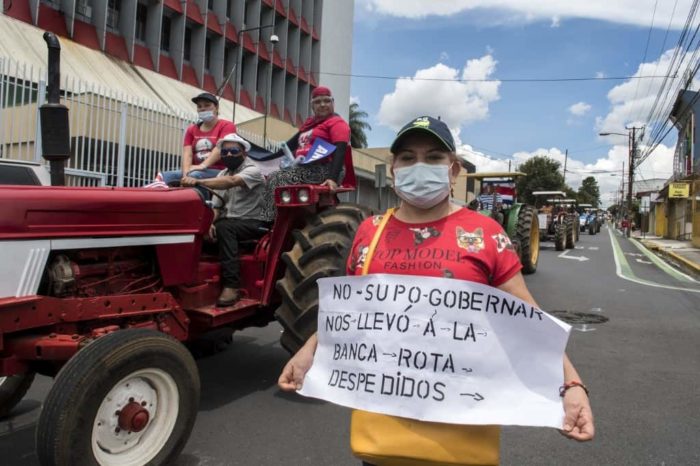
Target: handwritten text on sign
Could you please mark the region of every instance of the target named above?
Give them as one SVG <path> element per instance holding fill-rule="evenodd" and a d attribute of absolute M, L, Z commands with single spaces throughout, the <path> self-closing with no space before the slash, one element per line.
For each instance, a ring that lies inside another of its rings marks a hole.
<path fill-rule="evenodd" d="M 363 276 L 319 279 L 320 296 L 318 330 L 319 344 L 312 367 L 306 376 L 301 394 L 353 408 L 428 421 L 463 424 L 487 424 L 562 427 L 563 411 L 557 388 L 563 383 L 563 358 L 570 327 L 518 298 L 491 287 L 470 282 L 439 278 L 380 274 Z"/>

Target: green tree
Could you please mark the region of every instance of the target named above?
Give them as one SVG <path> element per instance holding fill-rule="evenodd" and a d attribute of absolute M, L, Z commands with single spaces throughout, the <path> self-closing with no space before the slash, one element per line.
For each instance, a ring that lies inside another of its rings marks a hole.
<path fill-rule="evenodd" d="M 536 199 L 532 194 L 533 191 L 562 191 L 565 186 L 563 175 L 560 173 L 561 164 L 549 157 L 543 156 L 536 156 L 531 158 L 519 166 L 518 170 L 528 176 L 518 178 L 516 184 L 519 201 L 534 205 Z"/>
<path fill-rule="evenodd" d="M 589 176 L 584 179 L 578 191 L 578 198 L 579 202 L 592 204 L 596 209 L 600 204 L 600 193 L 598 184 L 596 180 L 593 176 Z"/>
<path fill-rule="evenodd" d="M 364 120 L 368 117 L 368 113 L 360 109 L 358 103 L 351 103 L 349 110 L 349 124 L 351 131 L 351 147 L 356 148 L 367 148 L 367 140 L 366 131 L 371 131 L 372 126 Z"/>

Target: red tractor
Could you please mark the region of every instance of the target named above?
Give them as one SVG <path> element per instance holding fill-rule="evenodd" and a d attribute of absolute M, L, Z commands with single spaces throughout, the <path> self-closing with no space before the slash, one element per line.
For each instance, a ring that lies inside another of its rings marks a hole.
<path fill-rule="evenodd" d="M 229 309 L 213 306 L 220 291 L 218 256 L 209 253 L 203 239 L 213 219 L 212 211 L 193 188 L 168 190 L 0 186 L 0 378 L 0 414 L 7 414 L 28 389 L 36 372 L 57 378 L 45 401 L 37 429 L 37 448 L 41 464 L 66 465 L 169 464 L 184 446 L 194 423 L 199 400 L 199 378 L 193 358 L 182 343 L 197 339 L 210 330 L 220 328 L 240 329 L 265 325 L 276 319 L 283 325 L 282 345 L 293 353 L 315 331 L 318 299 L 316 279 L 341 273 L 356 228 L 371 212 L 358 205 L 338 203 L 336 196 L 320 186 L 302 185 L 277 189 L 278 216 L 270 231 L 261 240 L 245 242 L 241 262 L 244 298 Z"/>
<path fill-rule="evenodd" d="M 342 273 L 355 230 L 371 212 L 363 206 L 341 203 L 329 189 L 314 185 L 281 186 L 275 193 L 278 214 L 271 229 L 259 240 L 243 242 L 240 255 L 243 298 L 232 307 L 216 308 L 215 303 L 220 290 L 220 263 L 204 240 L 214 216 L 210 206 L 195 189 L 72 188 L 57 186 L 16 186 L 0 186 L 0 416 L 5 415 L 23 398 L 36 373 L 57 377 L 45 401 L 37 426 L 37 452 L 41 465 L 169 465 L 184 447 L 193 426 L 198 409 L 200 386 L 196 364 L 184 343 L 192 342 L 214 329 L 235 331 L 252 326 L 263 326 L 277 319 L 284 328 L 280 344 L 293 353 L 316 330 L 318 305 L 317 279 Z M 64 161 L 70 153 L 67 109 L 59 103 L 59 43 L 51 33 L 44 34 L 49 47 L 48 103 L 41 107 L 43 154 L 51 163 L 51 184 L 61 185 Z M 349 164 L 341 193 L 352 190 L 354 175 Z"/>

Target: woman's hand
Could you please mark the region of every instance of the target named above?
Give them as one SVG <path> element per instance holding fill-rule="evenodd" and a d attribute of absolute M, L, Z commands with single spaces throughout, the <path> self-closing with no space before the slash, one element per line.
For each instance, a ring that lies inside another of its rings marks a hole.
<path fill-rule="evenodd" d="M 278 380 L 278 385 L 281 390 L 286 391 L 290 391 L 301 390 L 304 377 L 312 365 L 317 343 L 316 335 L 313 335 L 307 342 L 288 362 L 285 366 Z"/>
<path fill-rule="evenodd" d="M 329 179 L 326 179 L 321 185 L 329 188 L 331 192 L 335 192 L 338 188 L 338 184 L 333 180 Z"/>
<path fill-rule="evenodd" d="M 588 397 L 585 391 L 581 387 L 575 386 L 566 390 L 564 397 L 564 409 L 565 413 L 564 426 L 561 433 L 567 437 L 579 441 L 589 441 L 593 439 L 595 432 L 593 417 Z"/>

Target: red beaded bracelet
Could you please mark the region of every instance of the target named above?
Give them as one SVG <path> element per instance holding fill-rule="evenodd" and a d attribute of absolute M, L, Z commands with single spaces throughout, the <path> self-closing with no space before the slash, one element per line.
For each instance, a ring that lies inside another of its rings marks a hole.
<path fill-rule="evenodd" d="M 578 381 L 571 381 L 566 383 L 559 388 L 559 393 L 560 397 L 564 397 L 565 394 L 568 389 L 575 387 L 581 387 L 585 392 L 588 397 L 589 392 L 588 388 L 582 383 Z"/>

